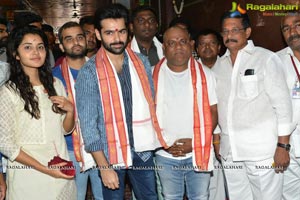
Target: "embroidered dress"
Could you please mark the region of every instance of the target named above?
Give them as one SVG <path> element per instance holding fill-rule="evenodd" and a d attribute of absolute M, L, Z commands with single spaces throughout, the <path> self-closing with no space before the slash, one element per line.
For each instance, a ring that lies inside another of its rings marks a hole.
<path fill-rule="evenodd" d="M 64 137 L 64 132 L 62 125 L 64 116 L 53 112 L 52 109 L 52 104 L 44 90 L 43 86 L 33 86 L 39 101 L 39 106 L 41 117 L 40 119 L 31 118 L 30 114 L 24 110 L 24 105 L 23 101 L 15 91 L 4 86 L 0 87 L 0 151 L 9 158 L 7 173 L 7 200 L 25 199 L 36 200 L 52 200 L 56 199 L 67 200 L 71 200 L 76 199 L 76 190 L 74 180 L 57 179 L 18 163 L 15 159 L 18 155 L 21 149 L 47 167 L 49 161 L 58 154 L 63 159 L 69 160 L 68 154 Z M 56 79 L 54 85 L 58 95 L 65 96 L 64 88 L 61 82 Z"/>

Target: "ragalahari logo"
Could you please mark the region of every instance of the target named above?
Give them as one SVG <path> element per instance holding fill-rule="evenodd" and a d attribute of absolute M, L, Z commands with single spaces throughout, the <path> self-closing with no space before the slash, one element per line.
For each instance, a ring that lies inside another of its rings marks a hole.
<path fill-rule="evenodd" d="M 231 8 L 230 12 L 238 12 L 242 14 L 245 14 L 246 12 L 246 10 L 242 8 L 241 8 L 240 4 L 235 3 L 237 2 L 232 2 L 232 10 Z"/>

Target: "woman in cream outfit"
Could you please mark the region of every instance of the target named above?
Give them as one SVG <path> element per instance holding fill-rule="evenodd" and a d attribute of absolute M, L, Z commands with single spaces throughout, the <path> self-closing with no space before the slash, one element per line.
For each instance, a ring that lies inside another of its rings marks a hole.
<path fill-rule="evenodd" d="M 8 157 L 7 176 L 7 200 L 42 200 L 47 200 L 62 199 L 71 200 L 75 199 L 76 190 L 73 178 L 62 173 L 58 168 L 67 163 L 61 163 L 52 168 L 48 168 L 48 162 L 55 156 L 59 156 L 63 159 L 68 160 L 68 155 L 64 138 L 64 134 L 71 131 L 74 125 L 73 105 L 64 97 L 66 96 L 64 88 L 60 81 L 52 77 L 51 70 L 45 62 L 48 53 L 48 48 L 47 39 L 43 32 L 35 27 L 30 26 L 23 28 L 16 28 L 10 35 L 8 41 L 8 62 L 10 65 L 10 74 L 9 81 L 4 84 L 0 89 L 0 151 Z"/>

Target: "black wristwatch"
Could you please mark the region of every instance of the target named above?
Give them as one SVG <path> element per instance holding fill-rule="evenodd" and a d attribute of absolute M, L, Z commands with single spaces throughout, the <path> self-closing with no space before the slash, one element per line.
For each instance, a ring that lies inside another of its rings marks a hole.
<path fill-rule="evenodd" d="M 283 148 L 287 151 L 289 152 L 291 147 L 291 145 L 289 144 L 277 143 L 277 147 L 279 147 Z"/>

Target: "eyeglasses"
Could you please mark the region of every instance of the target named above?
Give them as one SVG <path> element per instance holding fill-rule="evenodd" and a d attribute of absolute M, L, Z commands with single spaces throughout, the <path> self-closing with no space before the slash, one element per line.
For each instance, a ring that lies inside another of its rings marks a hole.
<path fill-rule="evenodd" d="M 300 23 L 297 23 L 290 26 L 288 25 L 284 25 L 281 30 L 282 30 L 283 34 L 284 33 L 290 32 L 294 27 L 296 31 L 300 31 Z"/>
<path fill-rule="evenodd" d="M 234 28 L 230 30 L 223 30 L 221 33 L 222 36 L 227 36 L 230 32 L 230 34 L 235 35 L 239 33 L 243 30 L 245 30 L 245 28 Z"/>
<path fill-rule="evenodd" d="M 136 18 L 137 23 L 141 25 L 145 24 L 146 22 L 150 24 L 154 24 L 157 23 L 156 19 L 152 17 L 147 19 L 140 17 L 138 18 Z"/>
<path fill-rule="evenodd" d="M 168 47 L 173 48 L 177 46 L 179 44 L 181 46 L 187 46 L 188 42 L 188 40 L 184 39 L 182 39 L 178 41 L 172 40 L 167 41 L 166 44 Z"/>

